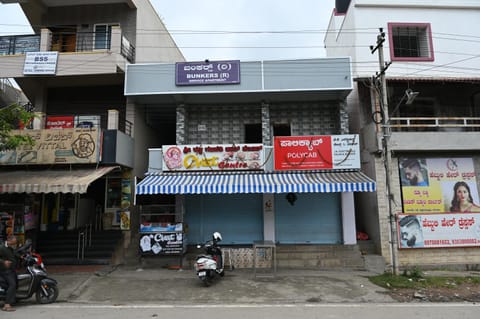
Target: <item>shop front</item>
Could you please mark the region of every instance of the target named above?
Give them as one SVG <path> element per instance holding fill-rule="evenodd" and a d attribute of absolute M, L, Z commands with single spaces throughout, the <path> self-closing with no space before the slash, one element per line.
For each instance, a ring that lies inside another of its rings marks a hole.
<path fill-rule="evenodd" d="M 99 166 L 101 136 L 99 128 L 72 128 L 67 129 L 21 130 L 14 133 L 29 135 L 33 140 L 35 144 L 22 146 L 16 149 L 2 152 L 0 175 L 0 212 L 2 216 L 2 239 L 11 234 L 17 235 L 21 243 L 27 238 L 36 238 L 36 231 L 53 232 L 75 230 L 89 223 L 95 223 L 100 226 L 101 214 L 109 208 L 106 199 L 110 198 L 108 194 L 108 187 L 111 183 L 112 177 L 118 174 L 120 166 Z M 112 209 L 120 210 L 122 204 L 119 200 Z M 121 189 L 115 191 L 117 199 L 121 199 Z"/>
<path fill-rule="evenodd" d="M 183 224 L 188 231 L 185 237 L 189 245 L 197 244 L 209 239 L 213 231 L 220 231 L 223 236 L 223 243 L 229 245 L 249 245 L 258 240 L 271 240 L 280 244 L 356 244 L 353 192 L 375 192 L 375 183 L 359 171 L 351 168 L 358 164 L 358 136 L 346 135 L 344 136 L 318 136 L 329 142 L 328 148 L 318 146 L 314 150 L 325 155 L 321 160 L 317 158 L 324 170 L 312 170 L 316 165 L 313 160 L 289 159 L 288 170 L 272 170 L 274 154 L 281 157 L 281 150 L 256 144 L 216 145 L 184 145 L 164 146 L 161 151 L 163 160 L 163 171 L 150 174 L 136 186 L 136 196 L 156 196 L 160 194 L 176 195 L 174 221 Z M 345 146 L 335 145 L 334 141 L 341 137 L 347 140 L 357 138 L 353 144 Z M 348 159 L 341 164 L 331 154 L 348 154 Z M 336 170 L 327 170 L 327 162 L 338 163 Z M 176 164 L 169 160 L 172 149 L 180 150 L 174 157 Z M 295 145 L 296 152 L 302 152 L 303 146 Z M 256 151 L 244 151 L 251 149 Z"/>

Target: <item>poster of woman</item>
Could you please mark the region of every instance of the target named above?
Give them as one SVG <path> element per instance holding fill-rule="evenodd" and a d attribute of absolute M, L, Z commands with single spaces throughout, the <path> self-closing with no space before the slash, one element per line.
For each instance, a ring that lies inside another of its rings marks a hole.
<path fill-rule="evenodd" d="M 474 164 L 472 158 L 424 158 L 401 158 L 399 164 L 402 190 L 403 210 L 404 213 L 434 213 L 457 212 L 473 212 L 480 211 L 480 203 L 475 170 Z"/>

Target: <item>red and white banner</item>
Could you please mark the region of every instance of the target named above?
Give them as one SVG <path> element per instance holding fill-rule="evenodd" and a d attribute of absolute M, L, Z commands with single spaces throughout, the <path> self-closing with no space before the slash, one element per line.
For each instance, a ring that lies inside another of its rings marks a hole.
<path fill-rule="evenodd" d="M 46 121 L 45 128 L 48 129 L 69 129 L 74 128 L 74 116 L 47 116 Z"/>
<path fill-rule="evenodd" d="M 360 160 L 359 137 L 358 133 L 353 135 L 338 135 L 316 136 L 299 136 L 275 137 L 274 144 L 274 148 L 275 170 L 319 170 L 352 169 L 360 169 Z"/>
<path fill-rule="evenodd" d="M 451 247 L 471 247 L 480 246 L 480 213 L 447 213 L 443 214 L 398 214 L 398 236 L 399 248 L 428 248 Z"/>
<path fill-rule="evenodd" d="M 162 147 L 163 158 L 162 169 L 165 171 L 197 171 L 220 170 L 259 170 L 264 169 L 264 148 L 262 144 L 234 144 L 221 145 L 167 145 Z"/>

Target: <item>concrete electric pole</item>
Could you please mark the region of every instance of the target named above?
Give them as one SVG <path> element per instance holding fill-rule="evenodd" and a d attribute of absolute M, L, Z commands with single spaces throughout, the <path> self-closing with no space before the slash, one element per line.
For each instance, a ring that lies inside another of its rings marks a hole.
<path fill-rule="evenodd" d="M 391 189 L 391 153 L 389 147 L 389 141 L 391 134 L 390 120 L 389 116 L 387 90 L 385 71 L 387 70 L 391 63 L 385 63 L 384 59 L 383 44 L 385 41 L 385 34 L 381 27 L 377 36 L 376 47 L 372 46 L 370 47 L 372 55 L 378 50 L 380 72 L 374 78 L 373 83 L 380 93 L 380 103 L 382 119 L 383 133 L 382 143 L 384 164 L 385 168 L 387 204 L 389 217 L 390 229 L 390 249 L 392 269 L 392 274 L 398 275 L 397 248 L 396 217 L 392 208 L 393 195 Z"/>

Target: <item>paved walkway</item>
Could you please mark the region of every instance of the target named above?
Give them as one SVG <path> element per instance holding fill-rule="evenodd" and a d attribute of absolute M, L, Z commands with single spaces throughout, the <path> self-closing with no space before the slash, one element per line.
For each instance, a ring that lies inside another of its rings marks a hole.
<path fill-rule="evenodd" d="M 60 290 L 59 301 L 68 302 L 111 304 L 148 303 L 163 304 L 255 304 L 336 303 L 394 302 L 386 293 L 384 289 L 369 282 L 367 277 L 375 274 L 367 272 L 295 270 L 279 270 L 275 277 L 254 277 L 251 269 L 238 269 L 231 271 L 227 271 L 225 276 L 216 281 L 209 287 L 204 287 L 192 270 L 176 270 L 148 268 L 120 267 L 116 268 L 84 267 L 77 266 L 60 268 L 52 266 L 47 269 L 52 278 L 58 281 Z"/>

